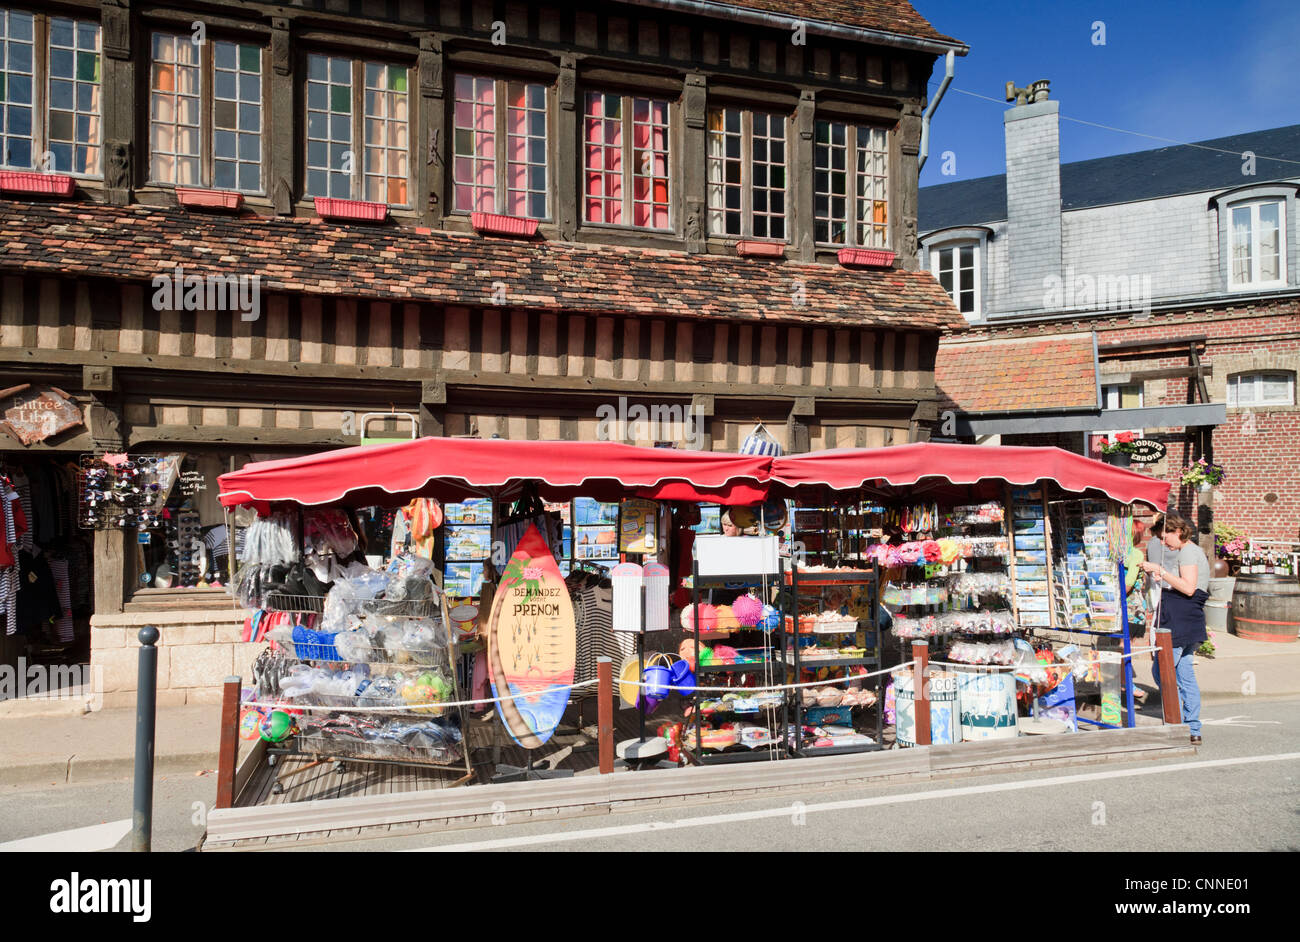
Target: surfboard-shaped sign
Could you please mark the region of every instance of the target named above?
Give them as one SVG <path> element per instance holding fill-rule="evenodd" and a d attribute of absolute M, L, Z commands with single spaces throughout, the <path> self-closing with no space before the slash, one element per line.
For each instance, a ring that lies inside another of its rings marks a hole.
<path fill-rule="evenodd" d="M 494 697 L 524 694 L 514 699 L 497 701 L 497 711 L 510 736 L 523 748 L 532 749 L 545 745 L 558 725 L 568 701 L 576 664 L 576 630 L 573 606 L 556 562 L 536 526 L 530 526 L 517 546 L 496 588 L 487 630 L 490 681 Z"/>

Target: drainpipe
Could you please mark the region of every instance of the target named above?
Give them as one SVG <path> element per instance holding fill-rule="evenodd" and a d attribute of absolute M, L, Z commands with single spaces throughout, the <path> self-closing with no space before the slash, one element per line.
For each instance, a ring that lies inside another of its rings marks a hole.
<path fill-rule="evenodd" d="M 955 61 L 954 50 L 949 49 L 945 56 L 945 75 L 937 92 L 927 105 L 922 117 L 920 148 L 918 163 L 918 173 L 924 166 L 928 157 L 930 120 L 936 110 L 955 74 Z"/>

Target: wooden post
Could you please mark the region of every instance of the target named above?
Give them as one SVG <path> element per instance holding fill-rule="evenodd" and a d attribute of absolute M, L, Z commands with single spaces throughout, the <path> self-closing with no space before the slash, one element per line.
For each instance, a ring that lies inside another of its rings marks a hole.
<path fill-rule="evenodd" d="M 216 808 L 232 808 L 235 797 L 235 784 L 238 756 L 238 732 L 242 679 L 236 676 L 229 676 L 224 680 L 220 728 L 219 754 L 218 759 Z"/>
<path fill-rule="evenodd" d="M 598 726 L 599 768 L 600 774 L 608 774 L 613 772 L 614 760 L 613 697 L 612 662 L 609 657 L 601 657 L 597 659 L 598 679 Z"/>
<path fill-rule="evenodd" d="M 913 640 L 912 645 L 913 663 L 913 685 L 916 746 L 931 745 L 931 722 L 928 683 L 929 666 L 928 655 L 928 642 L 923 640 Z"/>
<path fill-rule="evenodd" d="M 1172 638 L 1170 630 L 1157 628 L 1155 634 L 1160 680 L 1160 690 L 1164 723 L 1171 725 L 1182 724 L 1181 707 L 1177 686 L 1172 647 Z"/>

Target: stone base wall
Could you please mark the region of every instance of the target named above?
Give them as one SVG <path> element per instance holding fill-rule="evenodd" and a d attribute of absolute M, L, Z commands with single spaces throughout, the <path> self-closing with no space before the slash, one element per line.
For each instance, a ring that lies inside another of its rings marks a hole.
<path fill-rule="evenodd" d="M 157 702 L 160 707 L 221 702 L 224 678 L 234 675 L 251 682 L 251 664 L 266 644 L 241 642 L 244 614 L 211 610 L 95 615 L 91 622 L 91 668 L 103 678 L 103 707 L 109 709 L 135 706 L 139 652 L 138 632 L 147 624 L 159 629 L 157 680 Z"/>

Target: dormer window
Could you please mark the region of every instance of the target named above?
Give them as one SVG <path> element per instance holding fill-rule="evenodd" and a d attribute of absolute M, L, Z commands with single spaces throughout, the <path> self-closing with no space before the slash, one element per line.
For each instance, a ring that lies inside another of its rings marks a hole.
<path fill-rule="evenodd" d="M 1278 287 L 1286 284 L 1286 226 L 1285 202 L 1281 200 L 1268 200 L 1230 206 L 1230 284 L 1232 288 L 1255 287 Z"/>
<path fill-rule="evenodd" d="M 962 314 L 969 319 L 977 319 L 980 315 L 980 245 L 976 243 L 957 243 L 934 247 L 929 250 L 931 271 Z"/>

